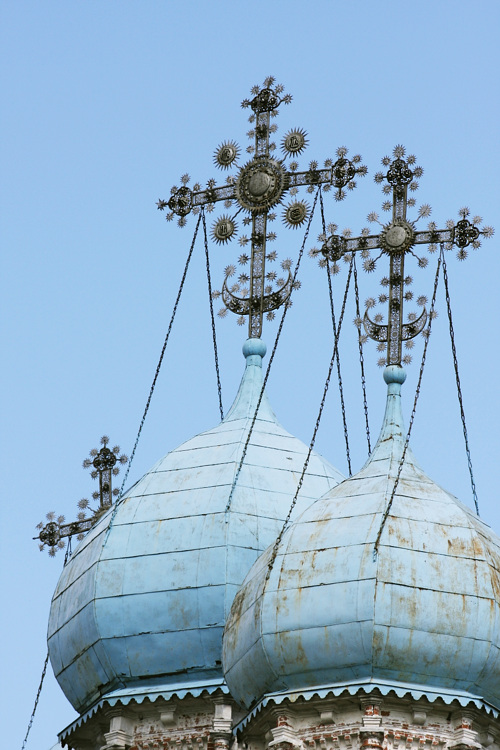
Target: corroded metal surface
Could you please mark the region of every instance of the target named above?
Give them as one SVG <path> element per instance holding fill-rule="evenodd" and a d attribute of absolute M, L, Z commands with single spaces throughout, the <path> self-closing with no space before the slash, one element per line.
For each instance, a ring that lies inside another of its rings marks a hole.
<path fill-rule="evenodd" d="M 231 485 L 262 385 L 262 356 L 249 353 L 244 377 L 233 407 L 220 425 L 191 439 L 165 457 L 131 489 L 118 506 L 109 531 L 110 512 L 93 527 L 67 563 L 54 594 L 49 624 L 49 649 L 54 672 L 69 701 L 81 712 L 107 692 L 161 675 L 164 689 L 178 683 L 210 681 L 222 675 L 222 632 L 232 599 L 255 559 L 276 536 L 285 518 L 308 448 L 279 425 L 266 397 L 262 402 L 230 511 L 224 513 Z M 330 464 L 315 453 L 311 461 L 299 502 L 302 509 L 344 478 Z"/>
<path fill-rule="evenodd" d="M 400 686 L 410 685 L 479 697 L 500 709 L 500 539 L 471 511 L 429 479 L 418 466 L 409 449 L 376 559 L 373 554 L 373 545 L 399 465 L 405 439 L 401 410 L 400 383 L 390 382 L 385 419 L 379 440 L 365 468 L 312 505 L 283 537 L 269 581 L 265 584 L 270 549 L 256 562 L 234 600 L 224 637 L 224 672 L 232 694 L 247 707 L 267 694 L 276 691 L 295 692 L 317 685 L 337 686 L 378 679 Z"/>

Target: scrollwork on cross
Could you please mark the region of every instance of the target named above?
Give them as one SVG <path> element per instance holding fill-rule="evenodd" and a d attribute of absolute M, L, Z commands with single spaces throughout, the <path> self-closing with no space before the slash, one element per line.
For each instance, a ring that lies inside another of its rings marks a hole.
<path fill-rule="evenodd" d="M 280 305 L 289 305 L 292 289 L 301 283 L 293 280 L 290 259 L 281 262 L 282 274 L 266 269 L 266 263 L 274 263 L 278 253 L 267 249 L 268 244 L 276 239 L 276 233 L 268 227 L 277 218 L 276 210 L 282 204 L 282 220 L 287 227 L 296 229 L 309 219 L 310 207 L 307 202 L 296 198 L 299 187 L 305 186 L 311 194 L 321 185 L 325 191 L 333 189 L 337 200 L 343 200 L 347 190 L 354 190 L 356 176 L 363 176 L 367 172 L 358 154 L 349 161 L 346 148 L 338 148 L 336 162 L 328 158 L 321 169 L 316 161 L 311 161 L 307 170 L 300 173 L 296 159 L 305 149 L 308 143 L 306 131 L 300 128 L 289 130 L 281 141 L 282 157 L 276 155 L 276 143 L 271 140 L 278 126 L 270 121 L 276 117 L 280 106 L 291 102 L 292 98 L 272 77 L 267 77 L 262 87 L 256 86 L 252 89 L 252 98 L 243 100 L 242 106 L 253 111 L 249 118 L 251 129 L 247 134 L 252 142 L 246 149 L 251 158 L 246 164 L 238 165 L 242 149 L 232 140 L 221 142 L 214 155 L 214 164 L 223 171 L 233 167 L 237 169 L 236 174 L 227 176 L 225 185 L 217 186 L 215 180 L 210 179 L 205 190 L 197 183 L 190 190 L 188 174 L 181 177 L 181 187 L 173 186 L 169 200 L 161 200 L 156 204 L 160 210 L 168 209 L 167 219 L 171 220 L 178 215 L 178 225 L 185 226 L 188 213 L 198 213 L 202 207 L 208 212 L 213 211 L 216 202 L 223 201 L 227 210 L 236 204 L 236 214 L 225 213 L 214 222 L 211 231 L 212 239 L 218 244 L 226 244 L 238 234 L 237 214 L 244 211 L 243 226 L 251 227 L 249 236 L 241 234 L 238 241 L 243 249 L 249 244 L 250 252 L 243 252 L 239 258 L 239 264 L 244 267 L 236 282 L 231 279 L 236 273 L 235 265 L 227 265 L 222 291 L 213 293 L 216 298 L 221 297 L 225 307 L 218 313 L 223 318 L 229 310 L 238 315 L 238 322 L 241 326 L 248 316 L 250 338 L 257 338 L 261 336 L 264 313 L 271 321 Z M 285 197 L 290 196 L 291 200 L 285 204 Z"/>
<path fill-rule="evenodd" d="M 376 173 L 374 180 L 383 186 L 383 193 L 393 198 L 384 202 L 383 209 L 392 212 L 391 220 L 386 223 L 379 221 L 379 216 L 374 211 L 368 215 L 368 221 L 379 224 L 382 230 L 377 234 L 371 234 L 368 228 L 363 229 L 360 237 L 352 237 L 349 229 L 338 235 L 336 225 L 329 225 L 328 234 L 320 236 L 321 249 L 312 248 L 311 255 L 323 254 L 322 264 L 330 261 L 332 273 L 339 273 L 339 259 L 350 261 L 352 253 L 360 252 L 366 272 L 373 272 L 379 259 L 388 255 L 390 263 L 389 274 L 381 280 L 383 290 L 378 299 L 380 303 L 387 304 L 387 322 L 383 324 L 383 314 L 377 313 L 372 320 L 371 311 L 378 302 L 373 298 L 368 298 L 364 318 L 354 320 L 359 329 L 363 325 L 366 335 L 362 336 L 363 342 L 370 338 L 378 342 L 379 351 L 386 351 L 386 355 L 378 360 L 380 366 L 407 364 L 411 363 L 411 355 L 402 353 L 403 341 L 408 349 L 413 348 L 413 339 L 419 334 L 428 335 L 426 303 L 428 299 L 424 295 L 417 297 L 417 304 L 422 308 L 420 313 L 408 313 L 408 322 L 403 322 L 403 305 L 413 299 L 413 293 L 408 287 L 412 284 L 413 278 L 405 273 L 405 256 L 410 255 L 415 257 L 420 268 L 425 268 L 428 263 L 428 257 L 415 255 L 415 245 L 426 244 L 430 253 L 434 253 L 440 243 L 447 251 L 456 246 L 458 260 L 466 260 L 468 247 L 475 249 L 480 246 L 480 237 L 491 237 L 494 231 L 492 227 L 481 227 L 482 219 L 476 216 L 469 220 L 470 211 L 466 208 L 459 210 L 459 222 L 447 221 L 445 229 L 439 229 L 433 221 L 429 223 L 427 229 L 417 229 L 417 221 L 431 214 L 431 207 L 427 204 L 422 205 L 415 220 L 408 218 L 407 210 L 415 205 L 415 198 L 409 195 L 418 189 L 418 179 L 423 173 L 422 168 L 415 165 L 416 158 L 411 155 L 406 158 L 404 146 L 396 146 L 393 152 L 393 158 L 385 157 L 381 160 L 386 171 Z M 371 250 L 380 250 L 379 256 L 372 258 Z"/>
<path fill-rule="evenodd" d="M 112 489 L 112 477 L 119 474 L 119 464 L 125 464 L 128 460 L 127 456 L 120 454 L 120 446 L 114 446 L 111 450 L 107 446 L 110 439 L 106 436 L 102 436 L 100 450 L 92 449 L 89 458 L 84 459 L 83 468 L 91 470 L 91 477 L 99 480 L 99 490 L 92 493 L 93 500 L 99 503 L 93 508 L 85 497 L 78 502 L 79 510 L 76 521 L 66 523 L 63 515 L 57 516 L 52 512 L 47 513 L 46 517 L 48 522 L 44 525 L 42 521 L 36 526 L 39 531 L 38 536 L 40 551 L 48 547 L 49 555 L 53 557 L 58 549 L 63 549 L 66 545 L 65 539 L 74 536 L 79 540 L 83 539 L 85 533 L 91 529 L 102 515 L 111 507 L 113 500 L 119 493 L 118 489 Z M 86 517 L 89 511 L 91 516 Z"/>

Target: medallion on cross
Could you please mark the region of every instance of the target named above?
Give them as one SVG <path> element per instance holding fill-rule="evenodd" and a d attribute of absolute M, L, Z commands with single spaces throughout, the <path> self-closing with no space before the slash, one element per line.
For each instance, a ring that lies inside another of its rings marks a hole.
<path fill-rule="evenodd" d="M 337 160 L 327 159 L 321 169 L 316 161 L 311 161 L 307 170 L 300 173 L 296 159 L 308 145 L 307 132 L 300 128 L 290 129 L 281 140 L 281 159 L 276 153 L 277 145 L 273 138 L 278 126 L 272 120 L 277 116 L 280 106 L 289 104 L 293 98 L 269 76 L 261 87 L 252 87 L 252 98 L 242 101 L 242 107 L 251 110 L 249 120 L 251 127 L 247 134 L 251 142 L 245 151 L 251 158 L 246 164 L 239 165 L 241 150 L 234 140 L 223 141 L 214 152 L 214 164 L 223 171 L 233 168 L 237 171 L 226 178 L 226 184 L 218 186 L 212 178 L 204 190 L 199 183 L 188 189 L 189 175 L 182 176 L 181 187 L 173 186 L 169 200 L 160 200 L 157 205 L 160 210 L 168 209 L 167 219 L 171 220 L 177 215 L 180 227 L 185 226 L 188 213 L 213 212 L 216 203 L 223 201 L 225 209 L 235 208 L 234 214 L 223 214 L 212 224 L 211 237 L 219 245 L 229 242 L 238 234 L 237 215 L 244 211 L 242 225 L 250 227 L 249 235 L 239 234 L 239 245 L 244 248 L 248 245 L 249 251 L 240 255 L 239 264 L 245 267 L 235 282 L 236 267 L 230 263 L 227 267 L 222 289 L 213 293 L 214 298 L 221 298 L 224 306 L 218 315 L 224 317 L 228 310 L 238 315 L 238 325 L 249 321 L 249 338 L 258 338 L 261 334 L 264 314 L 271 321 L 279 307 L 291 304 L 290 295 L 300 284 L 291 272 L 292 261 L 288 258 L 281 262 L 281 273 L 269 267 L 277 258 L 277 252 L 268 250 L 268 244 L 276 240 L 276 233 L 270 227 L 277 217 L 276 208 L 282 205 L 282 220 L 286 227 L 295 229 L 306 224 L 312 214 L 310 204 L 296 197 L 301 186 L 312 194 L 321 187 L 325 192 L 333 188 L 336 200 L 341 200 L 356 186 L 355 177 L 367 174 L 359 155 L 347 160 L 347 148 L 337 149 Z M 284 203 L 288 195 L 291 202 Z"/>
<path fill-rule="evenodd" d="M 464 260 L 467 256 L 467 247 L 478 248 L 480 244 L 480 236 L 489 237 L 494 233 L 491 227 L 481 227 L 482 219 L 478 216 L 474 216 L 471 223 L 467 217 L 471 214 L 467 208 L 459 210 L 459 222 L 447 221 L 444 229 L 439 229 L 434 222 L 430 222 L 425 230 L 416 226 L 419 220 L 430 216 L 431 209 L 427 203 L 421 206 L 415 219 L 410 219 L 407 215 L 408 208 L 414 208 L 416 201 L 411 194 L 418 189 L 418 180 L 424 173 L 413 155 L 407 156 L 403 146 L 397 145 L 393 152 L 393 158 L 387 156 L 382 159 L 382 165 L 387 169 L 377 173 L 374 178 L 376 183 L 381 184 L 384 195 L 392 196 L 382 204 L 383 211 L 391 212 L 391 220 L 385 223 L 379 220 L 379 215 L 375 212 L 368 214 L 368 221 L 380 225 L 379 234 L 372 234 L 368 228 L 363 229 L 359 237 L 351 237 L 351 230 L 345 230 L 341 235 L 337 234 L 338 227 L 330 224 L 327 234 L 320 235 L 321 249 L 313 248 L 309 254 L 315 256 L 321 253 L 320 265 L 330 264 L 330 271 L 335 274 L 341 270 L 337 262 L 341 259 L 350 263 L 353 253 L 359 252 L 362 258 L 365 271 L 373 273 L 382 254 L 389 257 L 389 275 L 383 277 L 381 282 L 383 289 L 377 301 L 387 307 L 386 323 L 382 314 L 377 312 L 372 319 L 371 311 L 378 303 L 373 297 L 367 299 L 364 317 L 355 319 L 355 323 L 360 330 L 362 325 L 365 332 L 360 338 L 364 344 L 369 337 L 378 342 L 378 350 L 387 354 L 379 359 L 379 366 L 409 364 L 412 355 L 402 353 L 403 342 L 409 351 L 413 346 L 413 339 L 420 333 L 426 337 L 430 331 L 426 324 L 429 317 L 426 310 L 427 298 L 422 294 L 416 301 L 422 312 L 409 312 L 407 322 L 403 322 L 403 303 L 413 301 L 413 292 L 409 289 L 414 279 L 405 273 L 405 256 L 413 256 L 419 268 L 425 268 L 428 263 L 428 257 L 417 255 L 414 249 L 416 245 L 426 244 L 430 253 L 436 252 L 439 243 L 446 251 L 456 246 L 458 260 Z M 371 250 L 380 250 L 376 257 L 372 257 Z"/>

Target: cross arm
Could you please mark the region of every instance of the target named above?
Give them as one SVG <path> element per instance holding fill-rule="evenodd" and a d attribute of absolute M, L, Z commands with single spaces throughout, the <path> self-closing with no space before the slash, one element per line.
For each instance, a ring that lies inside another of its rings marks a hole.
<path fill-rule="evenodd" d="M 233 200 L 235 197 L 235 188 L 233 184 L 215 187 L 208 187 L 204 190 L 193 193 L 193 206 L 204 206 L 223 200 Z"/>
<path fill-rule="evenodd" d="M 307 185 L 313 185 L 328 184 L 332 182 L 332 170 L 324 168 L 325 169 L 311 169 L 307 171 L 290 173 L 289 180 L 289 187 L 295 187 Z"/>
<path fill-rule="evenodd" d="M 364 176 L 367 172 L 367 167 L 361 164 L 361 156 L 357 155 L 350 160 L 346 158 L 347 149 L 343 147 L 338 150 L 338 157 L 336 161 L 326 160 L 324 168 L 319 169 L 316 161 L 311 161 L 307 171 L 298 172 L 291 168 L 287 171 L 283 163 L 277 162 L 283 173 L 283 194 L 288 190 L 301 186 L 307 185 L 311 187 L 322 185 L 335 187 L 337 200 L 345 198 L 344 188 L 354 189 L 356 184 L 354 180 L 356 176 Z M 157 203 L 158 210 L 168 209 L 167 219 L 172 220 L 175 214 L 180 217 L 179 224 L 184 225 L 186 216 L 192 211 L 196 212 L 201 206 L 210 206 L 219 201 L 230 201 L 237 199 L 236 188 L 237 178 L 229 176 L 226 185 L 217 186 L 214 180 L 209 180 L 206 188 L 202 190 L 199 184 L 195 184 L 192 189 L 187 186 L 189 179 L 188 175 L 184 175 L 181 180 L 182 184 L 180 188 L 172 187 L 172 194 L 168 201 L 160 199 Z"/>
<path fill-rule="evenodd" d="M 421 230 L 414 233 L 413 244 L 453 244 L 455 239 L 455 232 L 454 228 L 449 228 L 440 230 L 434 229 Z"/>
<path fill-rule="evenodd" d="M 91 529 L 97 520 L 96 516 L 93 517 L 68 523 L 64 523 L 64 517 L 51 520 L 43 526 L 39 523 L 40 534 L 33 538 L 39 540 L 40 544 L 40 549 L 43 550 L 46 546 L 49 547 L 49 555 L 54 556 L 57 549 L 61 549 L 65 547 L 64 539 L 76 535 L 79 537 Z"/>
<path fill-rule="evenodd" d="M 348 238 L 344 236 L 332 234 L 326 239 L 321 248 L 321 252 L 329 261 L 334 262 L 339 260 L 348 253 L 359 251 L 368 251 L 372 249 L 380 248 L 380 235 L 363 235 L 359 237 L 352 238 Z"/>
<path fill-rule="evenodd" d="M 469 245 L 476 247 L 479 245 L 479 235 L 490 236 L 490 228 L 481 228 L 474 223 L 480 217 L 476 217 L 471 223 L 464 215 L 456 224 L 451 221 L 447 222 L 447 229 L 437 229 L 434 225 L 430 225 L 427 230 L 419 231 L 415 231 L 413 237 L 412 244 L 444 244 L 449 246 L 454 245 L 462 250 Z"/>
<path fill-rule="evenodd" d="M 161 199 L 156 203 L 159 210 L 169 209 L 167 216 L 168 221 L 172 219 L 174 215 L 179 216 L 181 222 L 194 208 L 194 213 L 202 206 L 208 206 L 222 200 L 233 200 L 235 197 L 235 188 L 233 182 L 220 186 L 216 186 L 214 181 L 210 180 L 206 188 L 201 190 L 200 186 L 196 184 L 192 190 L 185 183 L 179 188 L 173 188 L 171 198 L 167 201 Z"/>
<path fill-rule="evenodd" d="M 333 262 L 337 261 L 347 253 L 366 250 L 378 249 L 382 249 L 383 245 L 381 241 L 382 235 L 364 235 L 352 238 L 347 238 L 340 235 L 331 235 L 323 245 L 321 252 Z M 410 246 L 417 244 L 438 244 L 440 243 L 455 244 L 455 227 L 441 230 L 428 229 L 421 231 L 414 231 Z"/>
<path fill-rule="evenodd" d="M 89 502 L 85 497 L 78 502 L 79 513 L 76 521 L 65 523 L 65 519 L 62 515 L 56 518 L 55 513 L 51 512 L 46 515 L 48 523 L 41 522 L 36 526 L 40 533 L 33 539 L 39 539 L 41 551 L 48 546 L 50 556 L 54 556 L 58 549 L 63 549 L 65 545 L 64 539 L 76 536 L 80 540 L 112 505 L 114 496 L 119 494 L 118 489 L 112 489 L 112 477 L 119 474 L 119 464 L 126 464 L 129 458 L 123 454 L 119 455 L 120 450 L 119 446 L 114 446 L 111 450 L 107 446 L 109 439 L 106 435 L 100 439 L 102 447 L 99 451 L 95 449 L 91 450 L 88 458 L 83 460 L 83 469 L 91 469 L 91 477 L 95 479 L 99 478 L 99 490 L 92 493 L 93 499 L 99 501 L 98 506 L 94 509 L 89 508 Z M 91 509 L 92 516 L 86 517 L 86 509 Z"/>
<path fill-rule="evenodd" d="M 342 148 L 338 150 L 339 157 L 334 164 L 331 160 L 326 160 L 324 168 L 318 169 L 317 162 L 313 161 L 310 163 L 309 170 L 300 172 L 292 171 L 289 174 L 289 187 L 296 187 L 306 185 L 323 185 L 333 186 L 336 190 L 336 196 L 339 201 L 345 196 L 344 188 L 354 189 L 355 185 L 354 179 L 356 175 L 363 176 L 367 174 L 367 168 L 360 164 L 361 158 L 358 154 L 351 160 L 345 158 L 346 149 Z"/>
<path fill-rule="evenodd" d="M 432 224 L 425 230 L 416 230 L 414 224 L 404 221 L 404 237 L 401 241 L 400 251 L 410 250 L 414 245 L 421 244 L 435 245 L 442 244 L 449 246 L 455 245 L 461 250 L 470 245 L 477 246 L 480 235 L 490 236 L 490 228 L 481 229 L 464 217 L 456 223 L 450 221 L 445 229 L 439 229 Z M 391 247 L 391 241 L 390 232 L 403 225 L 403 223 L 393 222 L 383 228 L 382 232 L 377 235 L 366 234 L 353 238 L 333 234 L 328 237 L 321 248 L 322 254 L 332 262 L 336 262 L 348 253 L 359 251 L 368 251 L 373 249 L 396 250 L 397 246 Z"/>

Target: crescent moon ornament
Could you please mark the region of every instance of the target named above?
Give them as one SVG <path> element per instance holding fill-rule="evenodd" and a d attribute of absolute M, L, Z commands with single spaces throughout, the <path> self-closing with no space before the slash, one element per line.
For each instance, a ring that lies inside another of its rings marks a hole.
<path fill-rule="evenodd" d="M 172 187 L 169 200 L 160 199 L 157 204 L 158 209 L 166 212 L 166 217 L 170 222 L 175 216 L 180 226 L 185 226 L 189 214 L 211 213 L 218 202 L 222 202 L 226 211 L 231 211 L 232 216 L 223 215 L 211 225 L 211 239 L 218 245 L 227 244 L 237 233 L 236 216 L 243 210 L 241 221 L 244 227 L 251 226 L 250 236 L 240 235 L 239 242 L 241 247 L 249 246 L 249 252 L 240 256 L 242 262 L 250 265 L 248 297 L 244 297 L 244 289 L 238 291 L 240 301 L 235 297 L 236 289 L 225 286 L 224 295 L 235 311 L 243 307 L 248 318 L 248 338 L 261 337 L 264 312 L 271 312 L 281 304 L 290 305 L 288 281 L 283 287 L 278 279 L 278 291 L 274 291 L 275 280 L 268 277 L 267 263 L 275 260 L 276 254 L 266 248 L 268 244 L 276 239 L 276 232 L 270 231 L 269 224 L 276 219 L 277 204 L 283 204 L 286 193 L 294 196 L 285 210 L 283 220 L 288 228 L 295 229 L 308 221 L 312 208 L 295 198 L 300 187 L 312 194 L 346 182 L 350 189 L 355 188 L 354 175 L 366 175 L 366 167 L 360 164 L 361 157 L 355 156 L 347 169 L 344 148 L 337 161 L 326 160 L 322 169 L 317 161 L 311 161 L 308 169 L 299 172 L 298 157 L 308 145 L 307 132 L 301 128 L 289 129 L 279 141 L 274 140 L 278 127 L 274 120 L 282 106 L 290 104 L 293 98 L 284 91 L 284 87 L 269 75 L 261 86 L 253 86 L 250 97 L 243 100 L 242 107 L 248 110 L 250 129 L 246 132 L 251 144 L 246 147 L 245 161 L 239 163 L 243 151 L 234 140 L 222 140 L 213 153 L 214 166 L 224 171 L 234 168 L 220 184 L 210 178 L 203 188 L 197 181 L 191 188 L 189 175 L 183 174 L 179 187 Z M 268 283 L 271 279 L 271 291 Z"/>
<path fill-rule="evenodd" d="M 402 340 L 405 341 L 415 338 L 418 334 L 422 332 L 426 324 L 428 316 L 426 309 L 424 308 L 421 314 L 416 320 L 411 322 L 407 324 L 402 324 Z"/>
<path fill-rule="evenodd" d="M 384 342 L 388 342 L 388 325 L 374 322 L 370 318 L 367 310 L 364 315 L 363 324 L 366 334 L 375 341 Z M 415 320 L 401 326 L 401 340 L 406 341 L 414 338 L 423 331 L 428 317 L 425 307 L 419 317 Z"/>
<path fill-rule="evenodd" d="M 279 308 L 289 299 L 293 286 L 293 278 L 289 269 L 288 272 L 288 277 L 284 283 L 277 289 L 268 294 L 262 295 L 262 297 L 238 297 L 230 291 L 227 285 L 227 275 L 224 280 L 222 290 L 222 299 L 227 309 L 241 316 L 246 316 L 258 310 L 264 312 L 270 312 Z"/>

